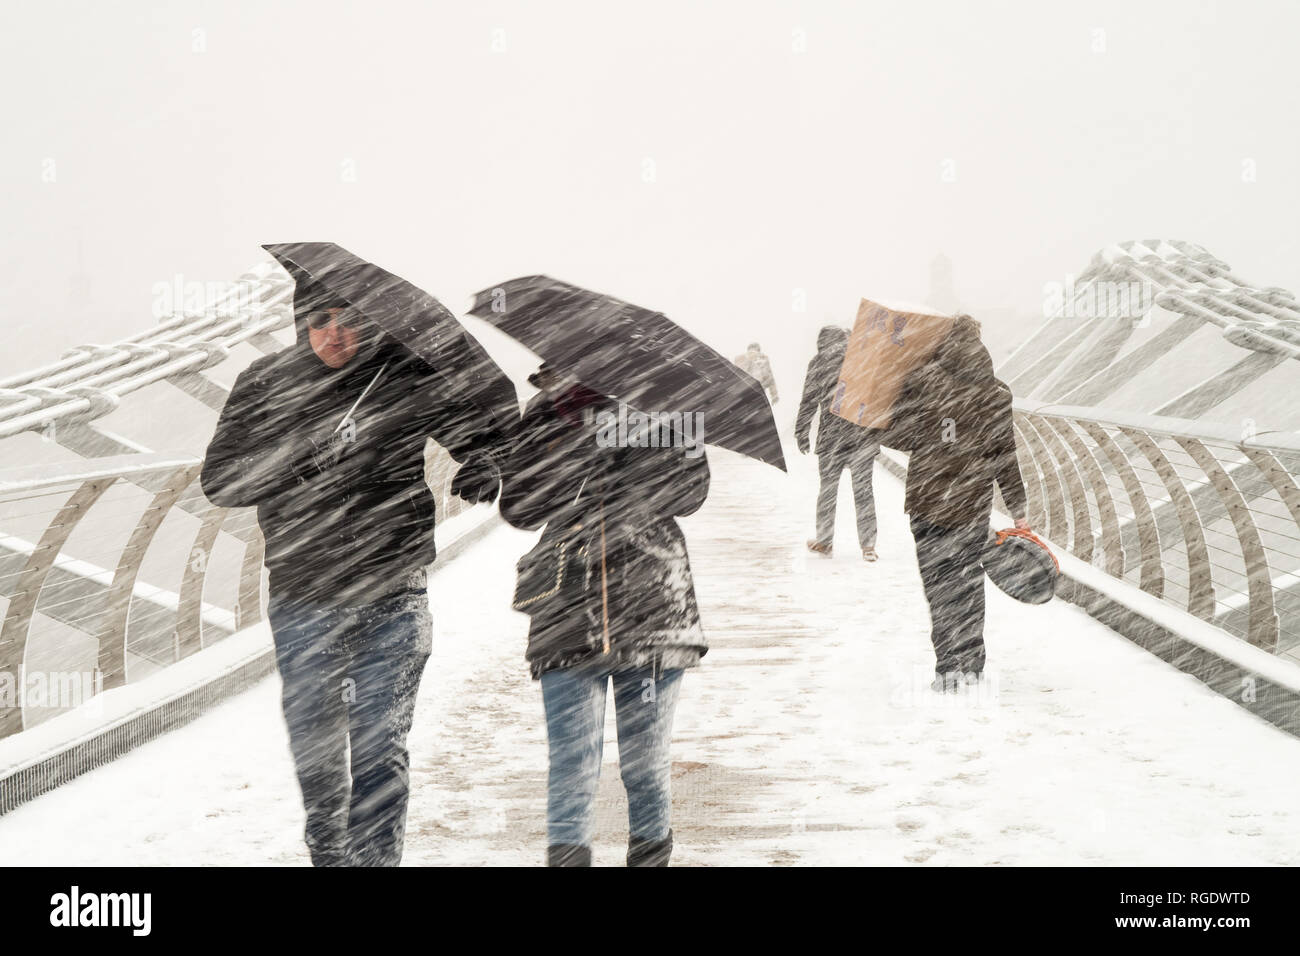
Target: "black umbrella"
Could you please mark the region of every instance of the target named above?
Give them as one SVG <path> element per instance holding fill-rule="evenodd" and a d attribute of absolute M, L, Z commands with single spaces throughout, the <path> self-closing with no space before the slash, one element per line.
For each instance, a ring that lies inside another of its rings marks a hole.
<path fill-rule="evenodd" d="M 785 470 L 784 458 L 772 411 L 760 383 L 662 314 L 541 275 L 514 279 L 478 293 L 469 314 L 483 318 L 542 357 L 547 363 L 642 413 L 700 414 L 704 427 L 704 442 L 733 450 Z"/>
<path fill-rule="evenodd" d="M 424 290 L 330 242 L 274 243 L 262 246 L 283 265 L 296 282 L 308 281 L 318 289 L 348 303 L 432 367 L 452 395 L 469 402 L 496 422 L 503 434 L 510 434 L 518 417 L 518 399 L 510 379 L 444 305 Z"/>
<path fill-rule="evenodd" d="M 1003 591 L 1017 600 L 1031 604 L 1043 604 L 1053 598 L 1060 575 L 1058 561 L 1044 542 L 1030 532 L 1013 528 L 997 532 L 995 537 L 991 537 L 982 552 L 981 563 L 989 578 Z"/>

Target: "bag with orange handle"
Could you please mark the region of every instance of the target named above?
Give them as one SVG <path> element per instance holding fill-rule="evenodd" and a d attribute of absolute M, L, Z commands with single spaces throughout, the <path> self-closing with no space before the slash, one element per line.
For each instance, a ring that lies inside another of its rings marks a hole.
<path fill-rule="evenodd" d="M 1011 528 L 995 532 L 983 550 L 981 562 L 987 575 L 1000 590 L 1019 601 L 1030 604 L 1042 604 L 1051 600 L 1055 593 L 1060 564 L 1047 545 L 1031 531 Z"/>

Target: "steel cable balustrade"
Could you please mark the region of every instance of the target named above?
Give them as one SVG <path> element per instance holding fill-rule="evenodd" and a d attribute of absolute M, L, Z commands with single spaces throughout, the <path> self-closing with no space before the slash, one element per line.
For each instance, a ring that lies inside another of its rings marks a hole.
<path fill-rule="evenodd" d="M 8 601 L 0 633 L 0 679 L 7 679 L 17 692 L 0 701 L 0 738 L 23 730 L 28 683 L 27 652 L 42 627 L 51 626 L 50 598 L 58 596 L 58 581 L 50 579 L 61 561 L 85 560 L 85 541 L 77 553 L 64 553 L 73 535 L 84 523 L 93 526 L 97 518 L 96 506 L 113 486 L 147 474 L 167 479 L 139 516 L 119 552 L 110 579 L 84 572 L 63 575 L 63 587 L 76 582 L 88 612 L 76 618 L 63 617 L 63 625 L 74 624 L 95 642 L 95 686 L 107 689 L 123 685 L 127 678 L 128 623 L 142 562 L 165 518 L 171 513 L 180 495 L 196 480 L 201 461 L 181 456 L 143 455 L 97 459 L 74 465 L 40 465 L 0 473 L 0 505 L 11 522 L 23 518 L 22 502 L 61 490 L 66 498 L 20 566 L 0 577 L 0 590 Z M 212 506 L 197 532 L 175 556 L 186 568 L 169 627 L 176 639 L 176 660 L 197 650 L 204 644 L 203 595 L 214 537 L 231 512 Z M 246 626 L 260 619 L 261 544 L 259 538 L 245 543 L 232 617 L 236 627 Z M 219 628 L 218 637 L 227 636 L 234 628 Z M 23 554 L 11 551 L 10 565 Z"/>
<path fill-rule="evenodd" d="M 1264 650 L 1300 662 L 1300 434 L 1282 433 L 1243 437 L 1226 427 L 1190 420 L 1016 400 L 1015 413 L 1018 448 L 1029 494 L 1030 518 L 1053 544 L 1156 597 L 1166 600 Z"/>
<path fill-rule="evenodd" d="M 251 509 L 226 509 L 208 505 L 197 515 L 178 506 L 182 495 L 198 490 L 199 458 L 151 454 L 93 459 L 72 464 L 30 466 L 0 472 L 0 519 L 7 524 L 38 521 L 45 525 L 35 544 L 19 544 L 6 532 L 0 557 L 0 598 L 7 599 L 0 635 L 0 738 L 19 732 L 31 722 L 24 717 L 30 647 L 41 640 L 60 642 L 70 628 L 94 641 L 94 685 L 107 691 L 128 681 L 128 653 L 152 635 L 151 647 L 169 652 L 170 660 L 154 660 L 165 666 L 261 620 L 263 543 L 259 533 L 239 535 L 244 548 L 235 578 L 234 600 L 223 607 L 206 593 L 219 533 L 247 519 Z M 449 493 L 457 465 L 444 450 L 434 445 L 426 457 L 426 480 L 436 496 L 441 521 L 468 507 Z M 141 568 L 148 554 L 180 576 L 177 591 L 140 582 Z M 156 477 L 156 489 L 141 509 L 122 499 L 112 506 L 110 488 L 141 496 L 141 477 Z M 165 542 L 158 533 L 169 518 L 177 523 Z M 96 524 L 116 525 L 116 533 L 95 533 Z"/>

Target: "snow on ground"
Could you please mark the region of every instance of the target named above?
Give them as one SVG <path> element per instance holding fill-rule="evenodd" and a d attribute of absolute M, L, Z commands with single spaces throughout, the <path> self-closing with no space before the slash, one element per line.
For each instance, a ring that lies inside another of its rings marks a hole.
<path fill-rule="evenodd" d="M 808 554 L 816 482 L 812 458 L 792 462 L 793 476 L 711 450 L 715 481 L 708 505 L 684 521 L 711 651 L 684 682 L 674 735 L 676 865 L 786 864 L 1294 864 L 1300 861 L 1300 741 L 1261 722 L 1066 604 L 1023 607 L 989 587 L 990 689 L 981 695 L 955 698 L 932 694 L 927 618 L 897 482 L 877 469 L 881 561 L 866 565 L 857 554 L 846 478 L 833 560 Z M 509 609 L 515 561 L 534 537 L 502 526 L 432 577 L 436 635 L 411 734 L 412 792 L 405 864 L 536 865 L 544 859 L 545 737 L 540 692 L 522 660 L 527 620 Z M 279 681 L 272 678 L 195 722 L 0 819 L 0 864 L 305 864 L 299 799 L 278 702 Z M 597 864 L 622 864 L 627 834 L 611 701 L 598 813 Z"/>

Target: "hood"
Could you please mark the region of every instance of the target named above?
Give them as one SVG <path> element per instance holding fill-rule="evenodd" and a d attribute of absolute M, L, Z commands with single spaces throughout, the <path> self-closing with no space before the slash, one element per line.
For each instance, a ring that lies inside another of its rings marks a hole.
<path fill-rule="evenodd" d="M 305 273 L 299 270 L 290 268 L 289 272 L 295 283 L 293 302 L 296 345 L 309 348 L 307 317 L 309 313 L 318 309 L 338 306 L 344 303 Z"/>
<path fill-rule="evenodd" d="M 296 264 L 292 259 L 280 254 L 279 249 L 292 249 L 296 244 L 263 245 L 263 247 L 289 275 L 294 283 L 293 307 L 296 345 L 309 348 L 308 330 L 306 320 L 308 314 L 315 310 L 352 304 L 329 290 L 309 273 Z"/>
<path fill-rule="evenodd" d="M 955 322 L 949 335 L 940 346 L 932 360 L 955 379 L 971 382 L 992 382 L 995 378 L 994 365 L 989 352 L 980 339 L 978 322 L 967 316 L 961 316 Z"/>
<path fill-rule="evenodd" d="M 841 327 L 832 325 L 822 327 L 818 334 L 817 348 L 820 353 L 833 349 L 841 349 L 846 348 L 849 335 L 848 331 Z"/>

